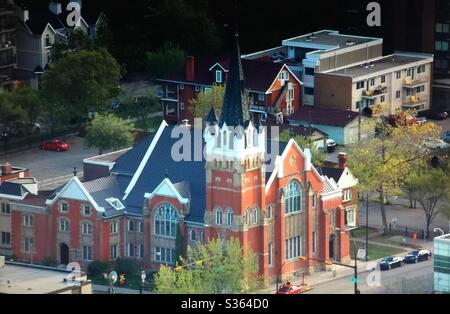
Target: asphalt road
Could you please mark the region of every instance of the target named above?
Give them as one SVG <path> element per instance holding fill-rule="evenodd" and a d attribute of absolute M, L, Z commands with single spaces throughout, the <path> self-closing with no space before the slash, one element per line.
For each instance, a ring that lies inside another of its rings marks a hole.
<path fill-rule="evenodd" d="M 66 176 L 70 176 L 73 172 L 75 166 L 80 173 L 83 169 L 83 159 L 97 155 L 98 150 L 94 148 L 88 149 L 84 146 L 84 141 L 82 138 L 75 136 L 70 136 L 62 139 L 71 145 L 68 152 L 42 151 L 39 149 L 33 149 L 0 157 L 0 164 L 8 162 L 12 165 L 30 169 L 30 175 L 34 177 L 40 182 L 44 182 L 50 179 Z M 55 186 L 48 186 L 45 188 L 53 187 Z"/>
<path fill-rule="evenodd" d="M 400 293 L 431 293 L 433 282 L 433 263 L 432 260 L 415 264 L 407 264 L 400 268 L 396 268 L 389 271 L 384 271 L 380 272 L 380 280 L 381 286 L 376 287 L 367 285 L 367 279 L 369 275 L 369 282 L 373 282 L 372 278 L 376 278 L 370 270 L 358 274 L 361 281 L 358 287 L 362 294 L 377 294 Z M 315 285 L 311 291 L 306 294 L 354 294 L 354 284 L 350 281 L 352 276 L 338 279 L 326 283 Z"/>

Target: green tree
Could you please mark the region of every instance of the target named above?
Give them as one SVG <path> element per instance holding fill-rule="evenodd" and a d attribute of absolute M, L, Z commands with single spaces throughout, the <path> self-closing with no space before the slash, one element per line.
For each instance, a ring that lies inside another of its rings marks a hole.
<path fill-rule="evenodd" d="M 41 115 L 43 110 L 43 103 L 40 94 L 37 90 L 32 89 L 28 87 L 24 87 L 17 90 L 12 93 L 12 98 L 14 103 L 18 108 L 22 108 L 26 124 L 25 127 L 25 134 L 29 140 L 33 129 L 33 126 Z M 29 141 L 29 145 L 31 148 L 31 141 Z"/>
<path fill-rule="evenodd" d="M 282 142 L 288 142 L 292 137 L 303 151 L 306 147 L 311 150 L 312 159 L 312 163 L 316 166 L 322 166 L 325 161 L 327 156 L 325 152 L 320 150 L 317 146 L 312 138 L 308 136 L 304 136 L 300 135 L 290 134 L 290 130 L 286 129 L 279 135 L 279 140 Z"/>
<path fill-rule="evenodd" d="M 79 29 L 75 29 L 68 32 L 67 37 L 61 40 L 57 41 L 53 44 L 51 54 L 52 52 L 52 60 L 56 61 L 62 58 L 66 54 L 72 52 L 86 50 L 93 50 L 95 46 L 94 42 L 83 30 Z"/>
<path fill-rule="evenodd" d="M 132 125 L 111 114 L 97 114 L 91 122 L 91 125 L 87 129 L 86 143 L 87 147 L 95 147 L 99 149 L 99 154 L 102 154 L 104 150 L 116 150 L 130 146 L 133 142 Z"/>
<path fill-rule="evenodd" d="M 219 117 L 222 110 L 225 92 L 225 86 L 221 85 L 214 84 L 211 89 L 212 90 L 207 90 L 199 92 L 195 98 L 190 101 L 190 107 L 195 117 L 198 118 L 205 119 L 212 106 L 216 111 L 216 113 Z"/>
<path fill-rule="evenodd" d="M 107 101 L 118 94 L 119 90 L 119 81 L 122 75 L 122 69 L 115 59 L 105 49 L 101 49 L 93 51 L 80 51 L 68 53 L 58 61 L 52 64 L 50 68 L 45 72 L 42 78 L 42 92 L 46 97 L 50 104 L 58 104 L 64 108 L 64 111 L 73 116 L 88 117 L 90 111 L 100 112 L 104 111 L 107 105 Z"/>
<path fill-rule="evenodd" d="M 422 173 L 413 175 L 409 181 L 409 189 L 412 191 L 413 199 L 416 200 L 424 212 L 426 220 L 426 237 L 429 238 L 430 234 L 430 225 L 438 214 L 443 213 L 450 214 L 450 205 L 449 207 L 450 195 L 450 181 L 448 178 L 448 174 L 440 169 L 433 169 Z"/>
<path fill-rule="evenodd" d="M 413 165 L 419 160 L 425 160 L 429 158 L 429 152 L 423 143 L 428 138 L 438 137 L 440 133 L 440 128 L 433 123 L 405 125 L 405 126 L 392 127 L 384 122 L 379 121 L 377 126 L 378 132 L 378 136 L 372 139 L 361 142 L 357 145 L 350 148 L 349 159 L 349 165 L 353 172 L 360 182 L 360 189 L 366 191 L 373 191 L 377 193 L 380 200 L 380 208 L 383 225 L 387 232 L 388 226 L 385 207 L 385 203 L 388 191 L 392 195 L 399 194 L 405 183 L 405 179 L 413 169 Z"/>
<path fill-rule="evenodd" d="M 188 247 L 187 259 L 183 259 L 173 270 L 167 267 L 161 267 L 160 271 L 155 275 L 156 292 L 160 293 L 189 293 L 206 294 L 213 293 L 217 294 L 226 293 L 234 293 L 247 292 L 256 287 L 256 274 L 258 270 L 255 261 L 255 255 L 249 250 L 244 253 L 238 239 L 233 238 L 224 242 L 219 239 L 215 239 L 211 240 L 205 245 L 198 243 L 193 247 Z"/>
<path fill-rule="evenodd" d="M 151 77 L 159 77 L 166 74 L 175 73 L 179 71 L 183 68 L 185 61 L 185 55 L 183 50 L 176 45 L 170 42 L 165 42 L 162 47 L 157 50 L 153 52 L 147 52 L 145 55 L 145 66 Z"/>
<path fill-rule="evenodd" d="M 24 114 L 23 108 L 19 105 L 14 102 L 14 96 L 10 93 L 4 92 L 0 92 L 0 127 L 2 127 L 4 132 L 10 123 L 16 120 L 23 118 Z"/>

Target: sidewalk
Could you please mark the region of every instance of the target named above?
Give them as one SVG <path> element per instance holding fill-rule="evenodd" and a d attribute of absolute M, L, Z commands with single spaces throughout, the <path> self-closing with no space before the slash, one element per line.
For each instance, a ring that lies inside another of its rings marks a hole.
<path fill-rule="evenodd" d="M 118 287 L 114 287 L 116 292 L 116 294 L 139 294 L 139 290 L 137 290 L 126 288 Z M 95 292 L 101 294 L 108 294 L 108 292 L 109 286 L 99 285 L 93 284 L 92 287 L 93 292 Z M 143 290 L 143 294 L 153 294 L 153 292 Z"/>

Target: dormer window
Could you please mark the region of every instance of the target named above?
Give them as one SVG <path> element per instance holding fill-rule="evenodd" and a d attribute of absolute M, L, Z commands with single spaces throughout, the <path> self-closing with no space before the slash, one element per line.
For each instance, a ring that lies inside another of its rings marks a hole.
<path fill-rule="evenodd" d="M 45 37 L 45 45 L 46 47 L 50 47 L 52 45 L 51 41 L 50 34 L 47 34 Z"/>
<path fill-rule="evenodd" d="M 124 206 L 119 199 L 115 198 L 109 198 L 105 200 L 113 207 L 113 208 L 117 210 L 121 210 L 125 208 Z"/>
<path fill-rule="evenodd" d="M 215 71 L 216 75 L 216 83 L 221 83 L 223 82 L 222 77 L 222 71 L 218 70 Z"/>
<path fill-rule="evenodd" d="M 281 72 L 280 72 L 279 76 L 279 80 L 289 80 L 289 75 L 288 71 L 283 71 Z"/>

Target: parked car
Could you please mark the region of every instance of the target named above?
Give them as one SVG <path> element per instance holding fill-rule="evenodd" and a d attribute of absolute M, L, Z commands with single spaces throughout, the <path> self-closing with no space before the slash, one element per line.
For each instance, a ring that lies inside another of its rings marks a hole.
<path fill-rule="evenodd" d="M 276 294 L 300 294 L 306 291 L 310 290 L 311 289 L 306 289 L 305 286 L 299 286 L 293 285 L 289 282 L 284 283 L 279 289 Z"/>
<path fill-rule="evenodd" d="M 401 267 L 402 266 L 404 262 L 402 257 L 392 256 L 388 257 L 383 258 L 379 263 L 380 269 L 381 270 L 390 270 L 393 268 Z"/>
<path fill-rule="evenodd" d="M 446 143 L 450 143 L 450 131 L 445 132 L 442 136 L 442 140 L 446 142 Z"/>
<path fill-rule="evenodd" d="M 428 138 L 426 139 L 425 139 L 423 144 L 429 149 L 447 149 L 449 146 L 450 148 L 450 144 L 447 143 L 440 139 L 434 138 Z"/>
<path fill-rule="evenodd" d="M 444 111 L 438 111 L 426 110 L 428 111 L 423 111 L 418 113 L 418 116 L 421 117 L 425 117 L 428 119 L 440 120 L 444 120 L 448 117 L 448 113 Z"/>
<path fill-rule="evenodd" d="M 423 249 L 419 249 L 411 251 L 410 251 L 407 256 L 404 257 L 404 263 L 417 263 L 419 262 L 428 260 L 431 256 L 431 252 L 429 250 Z"/>
<path fill-rule="evenodd" d="M 40 149 L 43 150 L 51 150 L 60 152 L 61 151 L 66 151 L 70 148 L 69 144 L 66 143 L 60 140 L 55 139 L 44 143 L 40 145 Z"/>

